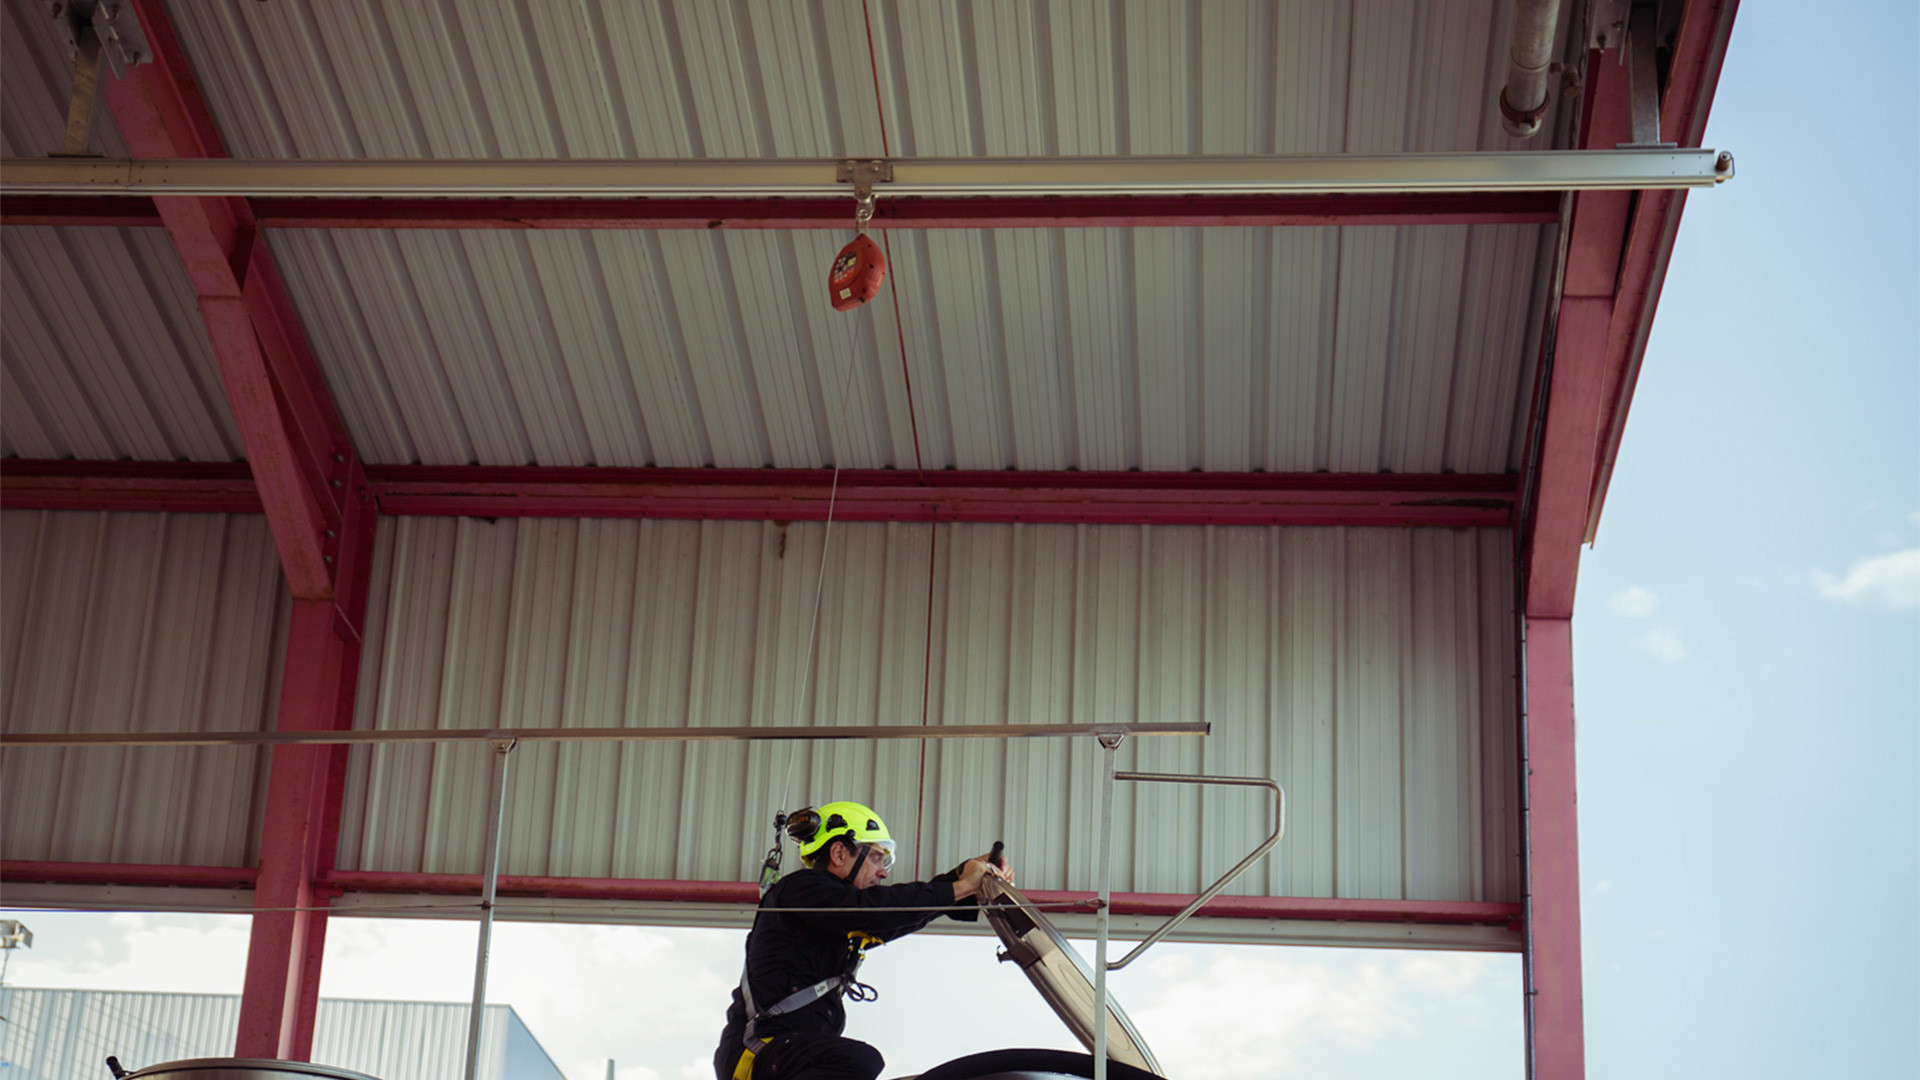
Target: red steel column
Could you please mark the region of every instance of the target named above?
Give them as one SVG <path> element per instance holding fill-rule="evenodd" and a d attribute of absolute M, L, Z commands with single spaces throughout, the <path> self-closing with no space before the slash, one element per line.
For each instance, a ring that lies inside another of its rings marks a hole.
<path fill-rule="evenodd" d="M 284 746 L 273 748 L 252 927 L 235 1054 L 240 1057 L 310 1059 L 330 895 L 315 884 L 334 867 L 348 748 L 344 746 Z M 282 730 L 339 730 L 351 727 L 361 656 L 361 642 L 375 515 L 362 475 L 353 471 L 336 586 L 341 602 L 295 599 L 277 725 Z"/>
<path fill-rule="evenodd" d="M 269 524 L 294 604 L 277 724 L 283 731 L 349 727 L 356 689 L 374 514 L 362 469 L 247 202 L 239 199 L 164 198 L 153 201 L 196 294 L 263 511 Z M 235 1053 L 244 1057 L 304 1059 L 310 1055 L 324 937 L 326 897 L 313 884 L 331 867 L 344 781 L 344 747 L 283 747 L 271 752 L 254 915 Z M 130 0 L 154 55 L 105 87 L 107 103 L 132 156 L 144 158 L 224 157 L 217 129 L 159 0 Z"/>
<path fill-rule="evenodd" d="M 1528 1076 L 1535 1080 L 1581 1080 L 1584 1076 L 1584 1043 L 1571 630 L 1570 618 L 1527 619 L 1525 648 L 1524 815 L 1527 879 L 1524 970 L 1528 1035 Z"/>

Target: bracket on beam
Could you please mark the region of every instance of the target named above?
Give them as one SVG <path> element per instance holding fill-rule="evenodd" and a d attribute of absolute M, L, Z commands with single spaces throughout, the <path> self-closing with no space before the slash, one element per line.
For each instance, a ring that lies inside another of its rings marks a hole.
<path fill-rule="evenodd" d="M 140 24 L 124 3 L 96 0 L 67 0 L 50 4 L 50 13 L 73 66 L 67 115 L 62 147 L 48 156 L 59 157 L 100 157 L 90 149 L 92 125 L 98 97 L 100 60 L 104 54 L 117 79 L 125 74 L 123 69 L 152 59 Z"/>
<path fill-rule="evenodd" d="M 1628 17 L 1627 36 L 1620 53 L 1627 72 L 1631 142 L 1619 144 L 1618 149 L 1669 149 L 1677 147 L 1677 143 L 1661 140 L 1660 124 L 1661 96 L 1656 54 L 1657 34 L 1655 8 L 1635 7 Z"/>

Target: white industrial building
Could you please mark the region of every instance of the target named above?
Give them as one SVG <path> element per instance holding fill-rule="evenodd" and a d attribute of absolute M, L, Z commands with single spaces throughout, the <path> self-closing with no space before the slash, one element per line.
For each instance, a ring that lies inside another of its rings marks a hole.
<path fill-rule="evenodd" d="M 44 989 L 5 987 L 0 992 L 0 1075 L 9 1080 L 101 1080 L 111 1076 L 105 1058 L 113 1056 L 129 1071 L 165 1062 L 230 1056 L 238 1030 L 240 995 Z M 459 1074 L 464 1062 L 469 1009 L 466 1004 L 321 999 L 318 1006 L 311 1060 L 390 1080 L 438 1080 Z M 563 1080 L 562 1074 L 510 1005 L 487 1005 L 483 1019 L 477 1075 L 485 1080 Z"/>

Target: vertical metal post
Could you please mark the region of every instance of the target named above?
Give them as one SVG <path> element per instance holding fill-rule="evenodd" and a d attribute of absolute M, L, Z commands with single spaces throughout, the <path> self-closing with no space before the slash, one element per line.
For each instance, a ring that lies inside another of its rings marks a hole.
<path fill-rule="evenodd" d="M 1125 737 L 1123 733 L 1106 733 L 1096 736 L 1104 751 L 1104 760 L 1098 884 L 1099 892 L 1096 939 L 1093 1080 L 1107 1080 L 1108 1039 L 1107 1032 L 1109 1007 L 1107 990 L 1113 831 L 1113 809 L 1117 750 Z"/>
<path fill-rule="evenodd" d="M 508 757 L 515 744 L 514 740 L 506 739 L 493 743 L 495 753 L 493 769 L 494 781 L 487 823 L 487 854 L 473 994 L 469 1023 L 464 1080 L 476 1080 L 494 905 L 496 893 L 507 774 Z"/>

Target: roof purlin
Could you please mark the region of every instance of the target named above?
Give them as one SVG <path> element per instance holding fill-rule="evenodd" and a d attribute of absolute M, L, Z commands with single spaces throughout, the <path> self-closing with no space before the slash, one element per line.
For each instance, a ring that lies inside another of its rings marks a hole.
<path fill-rule="evenodd" d="M 844 470 L 836 480 L 831 470 L 371 466 L 367 471 L 367 489 L 384 514 L 419 516 L 662 518 L 733 520 L 824 520 L 831 502 L 834 520 L 1039 523 L 1413 526 L 1511 528 L 1517 478 L 1508 475 L 1390 474 L 1142 473 L 939 471 L 916 475 L 899 470 Z M 261 512 L 256 489 L 240 466 L 118 462 L 0 461 L 0 508 Z"/>

